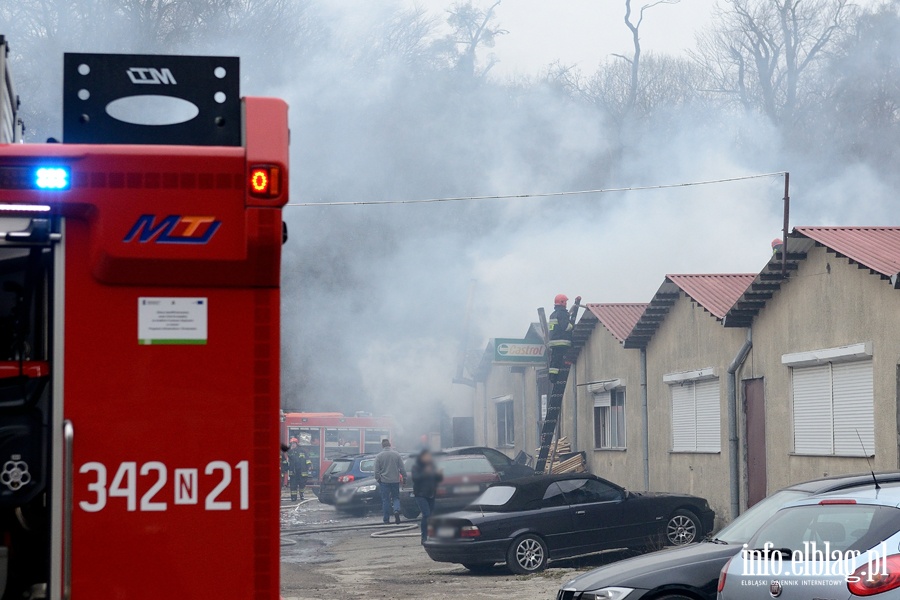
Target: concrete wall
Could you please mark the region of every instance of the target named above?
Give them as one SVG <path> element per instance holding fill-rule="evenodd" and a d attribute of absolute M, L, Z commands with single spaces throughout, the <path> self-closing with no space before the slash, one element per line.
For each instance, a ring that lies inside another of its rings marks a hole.
<path fill-rule="evenodd" d="M 876 470 L 898 469 L 897 367 L 900 356 L 900 338 L 895 320 L 900 313 L 900 292 L 878 277 L 817 245 L 809 251 L 806 260 L 799 262 L 799 268 L 769 301 L 752 324 L 754 347 L 743 372 L 745 378 L 764 377 L 766 398 L 767 484 L 769 493 L 794 482 L 837 474 L 868 471 L 865 458 L 792 456 L 793 441 L 790 368 L 781 364 L 782 354 L 829 348 L 862 342 L 873 342 L 875 433 L 874 463 Z"/>
<path fill-rule="evenodd" d="M 598 323 L 587 341 L 570 373 L 570 377 L 563 400 L 563 434 L 573 442 L 573 450 L 586 452 L 589 471 L 631 490 L 643 490 L 643 457 L 641 431 L 640 357 L 639 350 L 623 348 L 618 341 L 602 324 Z M 594 398 L 589 386 L 576 386 L 575 382 L 582 384 L 620 378 L 626 389 L 625 411 L 626 415 L 626 450 L 595 449 L 593 408 Z"/>
<path fill-rule="evenodd" d="M 535 367 L 512 367 L 505 365 L 492 365 L 483 380 L 477 383 L 474 396 L 474 416 L 476 444 L 497 448 L 511 457 L 515 457 L 518 452 L 524 450 L 528 455 L 533 455 L 538 442 L 537 425 L 539 414 L 539 398 L 537 392 L 537 371 Z M 507 447 L 498 446 L 497 423 L 497 403 L 511 398 L 513 402 L 514 428 L 515 445 Z"/>
<path fill-rule="evenodd" d="M 650 486 L 652 490 L 694 494 L 706 498 L 717 514 L 717 527 L 728 521 L 730 503 L 729 484 L 726 384 L 727 367 L 745 341 L 746 329 L 727 329 L 719 321 L 682 292 L 647 346 L 650 467 Z M 700 369 L 713 367 L 718 378 L 720 393 L 721 452 L 716 453 L 672 452 L 671 397 L 670 386 L 663 381 L 663 375 Z"/>

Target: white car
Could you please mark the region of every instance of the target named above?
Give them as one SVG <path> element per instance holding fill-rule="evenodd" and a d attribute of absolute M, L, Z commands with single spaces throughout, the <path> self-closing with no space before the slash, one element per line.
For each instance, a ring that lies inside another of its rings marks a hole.
<path fill-rule="evenodd" d="M 869 489 L 825 494 L 792 503 L 781 509 L 766 522 L 744 547 L 722 570 L 718 586 L 718 600 L 849 600 L 872 597 L 893 600 L 900 597 L 900 483 L 886 483 L 878 487 L 873 483 Z"/>

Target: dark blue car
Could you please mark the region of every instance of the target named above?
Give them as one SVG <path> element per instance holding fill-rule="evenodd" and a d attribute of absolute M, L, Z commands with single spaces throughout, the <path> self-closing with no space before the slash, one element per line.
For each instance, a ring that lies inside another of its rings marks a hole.
<path fill-rule="evenodd" d="M 335 505 L 336 492 L 339 487 L 345 484 L 374 477 L 374 469 L 375 455 L 353 455 L 336 458 L 323 474 L 318 496 L 320 502 L 331 505 Z"/>

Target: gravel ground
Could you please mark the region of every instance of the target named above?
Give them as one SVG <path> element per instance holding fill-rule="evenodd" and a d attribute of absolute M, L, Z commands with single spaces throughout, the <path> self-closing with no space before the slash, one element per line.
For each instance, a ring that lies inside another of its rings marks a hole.
<path fill-rule="evenodd" d="M 459 565 L 433 562 L 421 547 L 417 530 L 400 532 L 403 527 L 418 524 L 406 522 L 391 529 L 404 537 L 372 538 L 373 530 L 357 529 L 302 535 L 289 535 L 291 528 L 304 528 L 380 524 L 380 517 L 372 515 L 364 518 L 349 518 L 335 513 L 334 509 L 314 500 L 295 509 L 283 509 L 282 525 L 285 536 L 282 549 L 281 590 L 285 600 L 315 600 L 350 597 L 383 598 L 402 600 L 458 597 L 465 600 L 509 599 L 540 600 L 553 599 L 561 583 L 576 574 L 622 558 L 626 555 L 617 552 L 558 562 L 542 573 L 526 576 L 515 576 L 499 565 L 491 574 L 474 575 Z"/>

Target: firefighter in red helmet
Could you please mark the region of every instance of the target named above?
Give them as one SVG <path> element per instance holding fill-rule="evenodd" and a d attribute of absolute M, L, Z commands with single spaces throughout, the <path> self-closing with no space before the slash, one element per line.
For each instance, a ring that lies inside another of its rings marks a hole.
<path fill-rule="evenodd" d="M 568 297 L 564 294 L 558 294 L 554 300 L 554 309 L 548 321 L 550 358 L 549 377 L 551 384 L 557 381 L 560 371 L 565 366 L 565 357 L 572 344 L 572 334 L 577 313 L 574 309 L 571 313 L 567 309 Z M 576 303 L 580 302 L 580 296 L 576 298 Z"/>

